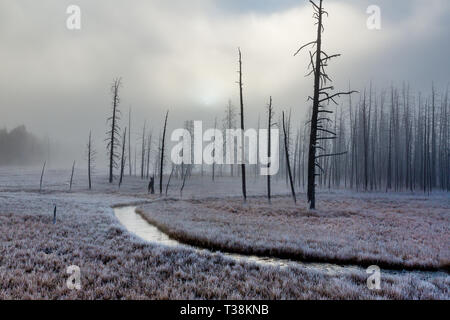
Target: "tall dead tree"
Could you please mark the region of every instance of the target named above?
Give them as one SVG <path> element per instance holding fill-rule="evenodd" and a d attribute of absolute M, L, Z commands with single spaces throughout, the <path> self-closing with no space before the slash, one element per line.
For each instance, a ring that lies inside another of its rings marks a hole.
<path fill-rule="evenodd" d="M 126 146 L 126 141 L 127 129 L 125 126 L 125 128 L 122 141 L 122 146 L 121 159 L 120 172 L 119 185 L 119 189 L 121 185 L 122 184 L 125 166 L 126 160 L 125 150 Z"/>
<path fill-rule="evenodd" d="M 436 158 L 437 160 L 436 153 L 437 148 L 436 145 L 436 131 L 435 110 L 435 99 L 436 93 L 435 95 L 434 81 L 432 84 L 432 105 L 431 126 L 430 128 L 431 132 L 431 157 L 430 162 L 431 160 L 430 170 L 431 180 L 430 189 L 431 189 L 436 186 L 437 175 L 436 174 Z"/>
<path fill-rule="evenodd" d="M 45 171 L 46 163 L 47 161 L 44 161 L 44 162 L 41 173 L 40 180 L 40 185 L 39 192 L 43 191 L 42 190 L 43 180 L 44 173 Z"/>
<path fill-rule="evenodd" d="M 224 131 L 234 129 L 236 128 L 236 113 L 235 108 L 232 103 L 230 99 L 226 108 L 225 115 L 223 122 Z M 233 154 L 233 158 L 234 158 L 235 150 L 231 150 L 231 145 L 227 144 L 226 146 L 227 150 L 225 151 L 229 153 L 229 154 Z M 234 164 L 230 164 L 230 175 L 234 177 Z"/>
<path fill-rule="evenodd" d="M 118 108 L 120 101 L 119 94 L 119 90 L 121 86 L 121 78 L 115 78 L 111 87 L 112 98 L 112 115 L 108 118 L 108 122 L 111 124 L 110 128 L 107 132 L 107 140 L 108 142 L 107 147 L 109 154 L 109 182 L 112 183 L 113 181 L 114 168 L 118 167 L 117 161 L 120 155 L 116 152 L 120 142 L 118 137 L 120 134 L 119 119 L 120 121 L 120 111 Z"/>
<path fill-rule="evenodd" d="M 144 179 L 145 165 L 145 143 L 146 127 L 146 123 L 144 120 L 144 123 L 142 135 L 141 156 L 141 179 Z"/>
<path fill-rule="evenodd" d="M 165 196 L 169 195 L 168 194 L 168 191 L 172 177 L 175 170 L 175 167 L 173 163 L 172 162 L 171 172 L 169 176 L 167 184 L 166 183 Z"/>
<path fill-rule="evenodd" d="M 241 154 L 242 160 L 241 158 L 242 165 L 241 163 L 242 185 L 242 189 L 244 201 L 246 201 L 247 197 L 246 190 L 246 182 L 245 159 L 245 151 L 244 128 L 244 108 L 243 93 L 242 70 L 242 56 L 240 48 L 238 48 L 239 58 L 239 83 L 238 81 L 239 86 L 240 100 L 240 114 L 241 136 Z"/>
<path fill-rule="evenodd" d="M 216 147 L 216 140 L 215 133 L 214 134 L 213 151 L 213 158 L 214 160 L 212 164 L 212 181 L 216 180 L 215 179 L 215 163 Z M 214 133 L 215 131 L 216 133 L 217 125 L 217 118 L 215 118 L 214 127 Z"/>
<path fill-rule="evenodd" d="M 71 172 L 71 174 L 69 186 L 69 190 L 70 192 L 72 188 L 73 178 L 75 166 L 75 162 L 74 160 Z"/>
<path fill-rule="evenodd" d="M 165 142 L 166 130 L 167 126 L 167 122 L 169 111 L 167 111 L 166 114 L 165 119 L 163 132 L 162 137 L 161 149 L 160 166 L 160 194 L 162 194 L 163 190 L 163 178 L 164 160 L 164 156 Z"/>
<path fill-rule="evenodd" d="M 272 119 L 273 119 L 274 114 L 272 104 L 272 98 L 271 96 L 269 101 L 268 108 L 268 137 L 267 154 L 268 160 L 270 160 L 271 158 L 271 129 L 274 124 Z M 270 204 L 271 200 L 271 176 L 269 173 L 267 176 L 267 191 L 268 201 Z M 271 165 L 270 161 L 269 161 L 268 161 L 267 168 L 270 169 Z"/>
<path fill-rule="evenodd" d="M 87 147 L 87 151 L 88 169 L 88 186 L 90 191 L 92 188 L 92 182 L 91 177 L 93 170 L 95 154 L 96 153 L 94 149 L 93 150 L 92 139 L 91 131 L 90 130 L 89 135 Z"/>
<path fill-rule="evenodd" d="M 148 180 L 150 173 L 150 161 L 151 151 L 152 137 L 152 133 L 151 131 L 147 139 L 147 158 L 146 173 L 146 177 Z"/>
<path fill-rule="evenodd" d="M 288 141 L 289 137 L 289 133 L 287 128 L 284 111 L 282 113 L 282 121 L 284 138 L 285 154 L 286 158 L 286 162 L 288 174 L 291 190 L 292 196 L 294 200 L 295 204 L 296 202 L 296 197 L 295 192 L 293 179 L 291 170 L 289 154 L 289 145 Z"/>
<path fill-rule="evenodd" d="M 129 175 L 130 177 L 132 174 L 132 162 L 131 155 L 132 157 L 131 148 L 131 106 L 129 109 L 129 119 L 128 132 L 129 130 L 128 137 L 128 151 Z"/>
<path fill-rule="evenodd" d="M 336 133 L 324 128 L 324 121 L 332 121 L 326 115 L 334 112 L 324 108 L 331 102 L 337 105 L 336 98 L 342 95 L 349 95 L 355 91 L 332 93 L 334 86 L 327 86 L 327 83 L 332 81 L 326 73 L 325 68 L 330 60 L 340 56 L 340 54 L 327 55 L 322 49 L 322 34 L 324 30 L 323 23 L 323 16 L 328 14 L 323 8 L 323 0 L 320 0 L 318 5 L 311 0 L 314 12 L 313 17 L 317 22 L 317 35 L 316 40 L 310 42 L 300 47 L 294 55 L 297 55 L 302 49 L 310 46 L 315 47 L 315 52 L 309 52 L 310 56 L 310 62 L 309 66 L 311 70 L 308 75 L 314 74 L 314 96 L 307 99 L 313 101 L 311 121 L 310 122 L 310 135 L 308 165 L 308 184 L 307 197 L 310 204 L 310 209 L 315 209 L 315 180 L 316 176 L 321 175 L 316 173 L 316 166 L 323 173 L 325 172 L 317 161 L 319 158 L 340 155 L 346 153 L 326 154 L 317 155 L 317 149 L 324 151 L 324 148 L 317 143 L 336 138 Z M 329 136 L 324 135 L 329 133 Z"/>

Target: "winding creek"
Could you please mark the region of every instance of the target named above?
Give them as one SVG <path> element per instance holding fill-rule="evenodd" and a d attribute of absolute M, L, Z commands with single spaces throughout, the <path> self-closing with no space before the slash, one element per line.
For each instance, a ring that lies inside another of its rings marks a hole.
<path fill-rule="evenodd" d="M 305 263 L 298 261 L 268 257 L 262 257 L 228 253 L 224 252 L 217 253 L 203 248 L 195 247 L 181 243 L 171 238 L 166 234 L 162 232 L 156 227 L 147 222 L 141 215 L 136 212 L 136 206 L 114 207 L 114 212 L 116 217 L 119 221 L 127 230 L 143 240 L 151 243 L 171 247 L 180 247 L 197 251 L 205 251 L 211 254 L 222 254 L 238 261 L 246 261 L 264 265 L 268 265 L 281 267 L 294 266 L 301 266 L 308 269 L 324 272 L 334 275 L 359 271 L 365 272 L 364 268 L 357 266 L 342 266 L 334 264 L 322 263 Z M 382 272 L 393 274 L 399 274 L 414 273 L 426 278 L 437 276 L 449 276 L 443 272 L 406 271 L 382 270 Z"/>

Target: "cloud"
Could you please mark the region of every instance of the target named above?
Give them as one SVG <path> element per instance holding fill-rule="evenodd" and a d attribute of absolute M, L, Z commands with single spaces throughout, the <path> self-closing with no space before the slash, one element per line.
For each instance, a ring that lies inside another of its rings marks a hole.
<path fill-rule="evenodd" d="M 4 0 L 0 5 L 0 30 L 1 52 L 0 99 L 1 124 L 9 127 L 24 123 L 35 132 L 73 143 L 75 151 L 82 148 L 88 131 L 92 128 L 98 144 L 102 143 L 106 117 L 110 106 L 109 85 L 114 77 L 123 76 L 122 103 L 125 118 L 128 107 L 132 106 L 135 119 L 133 132 L 136 139 L 144 118 L 151 122 L 155 133 L 159 130 L 165 109 L 171 108 L 169 121 L 172 128 L 181 126 L 184 119 L 214 120 L 215 115 L 220 118 L 229 97 L 237 103 L 237 48 L 242 47 L 244 63 L 244 91 L 248 123 L 253 126 L 259 114 L 263 117 L 268 96 L 272 95 L 278 110 L 292 108 L 298 122 L 308 107 L 306 100 L 312 89 L 311 78 L 303 78 L 308 64 L 306 52 L 297 58 L 292 55 L 300 45 L 313 39 L 315 32 L 309 4 L 305 1 L 283 1 L 271 2 L 239 1 L 195 0 L 148 1 L 138 0 L 131 2 L 119 0 L 76 1 L 82 11 L 82 30 L 68 31 L 65 26 L 66 8 L 73 1 L 56 1 Z M 366 27 L 366 1 L 325 1 L 330 17 L 325 20 L 325 49 L 331 53 L 343 53 L 342 57 L 331 64 L 329 70 L 338 87 L 346 87 L 349 80 L 359 90 L 371 79 L 383 86 L 388 81 L 409 80 L 422 87 L 433 80 L 446 82 L 449 69 L 448 20 L 450 13 L 448 1 L 379 1 L 382 11 L 382 31 L 369 31 Z"/>

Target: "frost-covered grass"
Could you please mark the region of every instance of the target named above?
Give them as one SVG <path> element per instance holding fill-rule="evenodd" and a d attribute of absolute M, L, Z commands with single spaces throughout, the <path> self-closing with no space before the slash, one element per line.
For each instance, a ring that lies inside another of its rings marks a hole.
<path fill-rule="evenodd" d="M 151 222 L 177 240 L 202 247 L 231 252 L 288 258 L 304 261 L 319 261 L 368 266 L 374 264 L 387 268 L 404 269 L 450 269 L 450 202 L 447 196 L 429 198 L 413 196 L 400 196 L 394 197 L 380 195 L 358 196 L 339 194 L 321 194 L 317 211 L 309 211 L 304 204 L 295 205 L 289 197 L 282 196 L 274 198 L 270 206 L 264 198 L 252 198 L 245 204 L 238 198 L 180 201 L 160 201 L 143 206 L 140 212 Z"/>
<path fill-rule="evenodd" d="M 353 272 L 344 275 L 332 276 L 299 267 L 291 267 L 283 269 L 239 262 L 226 258 L 221 255 L 174 248 L 165 248 L 144 243 L 126 232 L 116 221 L 110 208 L 115 201 L 133 201 L 133 198 L 116 199 L 110 196 L 50 195 L 2 193 L 0 221 L 0 299 L 143 299 L 233 299 L 237 298 L 252 299 L 370 299 L 374 298 L 393 299 L 449 299 L 450 278 L 441 276 L 427 280 L 411 275 L 383 276 L 381 292 L 369 291 L 366 286 L 367 275 L 363 272 Z M 82 290 L 78 291 L 69 290 L 65 284 L 67 278 L 66 269 L 69 265 L 80 265 Z M 52 204 L 58 205 L 58 221 L 56 225 L 52 224 Z"/>
<path fill-rule="evenodd" d="M 366 287 L 367 274 L 362 270 L 352 270 L 345 274 L 331 275 L 326 272 L 300 266 L 281 268 L 237 261 L 222 255 L 182 248 L 168 248 L 144 242 L 127 232 L 118 222 L 111 207 L 118 204 L 142 202 L 154 197 L 147 197 L 145 181 L 135 178 L 126 178 L 121 190 L 106 183 L 104 176 L 96 176 L 93 191 L 87 191 L 84 176 L 76 176 L 73 192 L 68 192 L 67 182 L 70 174 L 68 170 L 49 170 L 44 180 L 44 193 L 37 192 L 39 185 L 39 170 L 24 170 L 0 169 L 0 299 L 269 299 L 449 299 L 450 276 L 439 272 L 433 277 L 418 273 L 382 274 L 381 291 L 371 291 Z M 223 192 L 232 195 L 239 195 L 239 183 L 225 179 L 217 183 L 221 188 L 214 188 L 197 178 L 186 184 L 185 198 L 215 196 Z M 81 269 L 81 291 L 69 290 L 66 286 L 66 267 L 77 264 Z M 57 225 L 52 225 L 53 205 L 57 205 Z M 254 185 L 250 189 L 255 193 L 263 191 L 262 187 Z M 206 215 L 204 232 L 208 231 L 210 218 Z M 175 196 L 177 192 L 175 187 L 171 196 Z M 282 184 L 277 192 L 283 193 Z M 215 210 L 204 207 L 211 212 Z"/>

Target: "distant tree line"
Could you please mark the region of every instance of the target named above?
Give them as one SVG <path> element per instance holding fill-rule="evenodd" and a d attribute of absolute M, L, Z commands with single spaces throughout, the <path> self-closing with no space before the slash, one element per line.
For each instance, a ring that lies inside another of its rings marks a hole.
<path fill-rule="evenodd" d="M 450 190 L 450 136 L 448 88 L 438 93 L 433 83 L 429 95 L 412 91 L 409 85 L 405 83 L 400 89 L 393 86 L 377 92 L 372 86 L 367 90 L 362 91 L 357 101 L 349 97 L 348 103 L 334 107 L 335 115 L 322 126 L 326 130 L 336 132 L 336 138 L 324 141 L 324 147 L 332 153 L 347 151 L 344 156 L 329 158 L 319 158 L 318 165 L 321 169 L 321 175 L 317 177 L 316 184 L 323 188 L 346 188 L 363 191 L 415 191 Z M 299 128 L 295 137 L 288 137 L 289 146 L 294 152 L 290 160 L 296 169 L 295 180 L 300 189 L 305 188 L 307 180 L 308 128 L 310 124 Z M 279 176 L 285 176 L 286 159 L 281 159 Z"/>
<path fill-rule="evenodd" d="M 27 131 L 25 126 L 21 125 L 9 131 L 6 129 L 0 129 L 0 166 L 9 165 L 27 165 L 34 164 L 43 160 L 46 154 L 46 144 Z"/>

